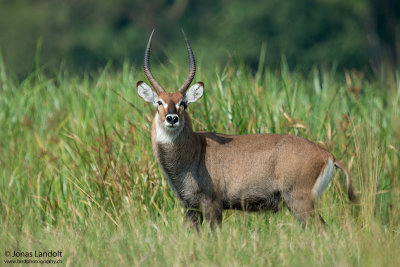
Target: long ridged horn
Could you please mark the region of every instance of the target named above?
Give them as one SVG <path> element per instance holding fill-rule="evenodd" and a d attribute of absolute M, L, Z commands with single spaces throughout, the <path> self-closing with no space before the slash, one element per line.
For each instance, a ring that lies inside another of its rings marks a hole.
<path fill-rule="evenodd" d="M 153 30 L 148 41 L 144 57 L 144 71 L 150 83 L 157 92 L 157 94 L 160 94 L 165 91 L 161 86 L 155 79 L 152 74 L 150 68 L 150 54 L 151 44 L 153 36 L 155 30 L 153 28 Z"/>
<path fill-rule="evenodd" d="M 188 77 L 187 78 L 183 84 L 179 89 L 178 91 L 184 94 L 193 80 L 196 73 L 196 64 L 194 55 L 189 43 L 186 35 L 184 31 L 182 30 L 186 44 L 188 53 L 189 61 L 189 68 L 190 68 Z"/>

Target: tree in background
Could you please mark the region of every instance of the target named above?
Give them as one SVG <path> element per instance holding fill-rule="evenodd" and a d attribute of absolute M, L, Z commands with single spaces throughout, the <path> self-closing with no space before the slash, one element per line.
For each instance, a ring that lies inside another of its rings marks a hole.
<path fill-rule="evenodd" d="M 265 42 L 267 49 L 267 63 L 278 66 L 284 54 L 290 66 L 306 68 L 319 64 L 337 62 L 341 68 L 364 68 L 373 62 L 377 64 L 383 61 L 398 65 L 400 58 L 400 2 L 391 0 L 360 0 L 356 1 L 338 0 L 300 0 L 296 1 L 262 0 L 247 1 L 233 0 L 204 0 L 200 1 L 178 0 L 156 0 L 152 1 L 136 0 L 117 0 L 113 1 L 101 0 L 39 0 L 35 1 L 21 0 L 0 0 L 0 47 L 7 67 L 21 77 L 31 72 L 37 46 L 41 44 L 40 62 L 48 67 L 57 67 L 62 63 L 71 71 L 88 70 L 103 66 L 111 59 L 117 65 L 126 60 L 141 65 L 145 44 L 152 28 L 158 28 L 154 50 L 156 59 L 163 61 L 168 51 L 168 57 L 183 58 L 184 44 L 180 29 L 184 28 L 188 35 L 198 57 L 209 64 L 223 63 L 230 56 L 238 58 L 253 66 L 257 65 L 261 45 Z"/>

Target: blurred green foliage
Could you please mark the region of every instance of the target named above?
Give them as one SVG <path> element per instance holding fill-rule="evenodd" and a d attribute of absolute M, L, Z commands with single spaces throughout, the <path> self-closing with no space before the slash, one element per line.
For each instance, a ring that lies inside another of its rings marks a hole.
<path fill-rule="evenodd" d="M 231 60 L 239 59 L 256 68 L 262 44 L 266 46 L 266 60 L 268 64 L 275 65 L 280 63 L 284 54 L 289 65 L 307 69 L 315 64 L 338 63 L 340 68 L 363 68 L 371 66 L 378 66 L 383 61 L 398 65 L 400 50 L 400 1 L 388 0 L 299 0 L 295 1 L 265 0 L 242 1 L 238 0 L 204 0 L 200 1 L 180 0 L 110 0 L 0 0 L 0 48 L 7 66 L 13 72 L 22 77 L 29 73 L 35 65 L 35 51 L 41 51 L 36 57 L 41 59 L 40 64 L 50 69 L 62 66 L 73 72 L 92 69 L 103 66 L 109 61 L 118 65 L 127 60 L 136 64 L 141 64 L 145 45 L 152 28 L 157 29 L 154 46 L 154 59 L 163 62 L 167 57 L 186 61 L 185 49 L 180 29 L 184 28 L 188 35 L 197 57 L 203 61 L 203 66 L 211 66 Z"/>

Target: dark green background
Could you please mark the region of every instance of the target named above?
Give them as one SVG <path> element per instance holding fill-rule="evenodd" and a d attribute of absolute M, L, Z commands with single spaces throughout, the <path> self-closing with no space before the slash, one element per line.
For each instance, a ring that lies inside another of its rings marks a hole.
<path fill-rule="evenodd" d="M 141 64 L 145 45 L 152 29 L 156 28 L 153 64 L 173 58 L 178 64 L 186 62 L 186 52 L 180 28 L 185 29 L 196 55 L 204 67 L 212 67 L 216 64 L 239 60 L 256 68 L 263 43 L 266 48 L 266 64 L 273 66 L 279 65 L 284 55 L 290 67 L 307 69 L 315 65 L 336 64 L 341 68 L 373 69 L 383 62 L 398 66 L 399 61 L 400 45 L 400 1 L 382 0 L 260 0 L 249 1 L 229 0 L 159 0 L 151 1 L 137 0 L 133 1 L 125 0 L 0 0 L 0 47 L 7 70 L 22 78 L 35 67 L 35 50 L 40 47 L 40 63 L 46 70 L 57 70 L 62 68 L 72 72 L 79 72 L 83 70 L 95 70 L 110 61 L 117 67 L 126 60 L 134 64 Z"/>

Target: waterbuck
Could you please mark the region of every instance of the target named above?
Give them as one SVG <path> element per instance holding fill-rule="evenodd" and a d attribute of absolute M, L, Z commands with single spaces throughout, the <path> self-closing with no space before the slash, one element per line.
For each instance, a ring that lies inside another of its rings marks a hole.
<path fill-rule="evenodd" d="M 189 104 L 201 98 L 205 86 L 201 81 L 189 87 L 196 73 L 195 58 L 186 36 L 183 31 L 188 53 L 190 69 L 188 77 L 181 87 L 174 93 L 167 93 L 153 76 L 150 69 L 150 52 L 154 29 L 148 41 L 144 57 L 144 71 L 153 89 L 142 81 L 137 82 L 138 95 L 146 101 L 152 103 L 157 110 L 152 123 L 152 146 L 159 165 L 167 177 L 170 187 L 186 208 L 186 217 L 189 224 L 196 226 L 203 221 L 203 217 L 212 225 L 221 223 L 223 209 L 235 209 L 249 211 L 278 211 L 284 204 L 303 223 L 313 212 L 313 203 L 327 187 L 334 173 L 334 167 L 341 169 L 345 174 L 347 182 L 348 198 L 355 200 L 349 173 L 341 163 L 328 151 L 316 144 L 298 136 L 281 134 L 230 135 L 209 132 L 193 132 L 190 116 L 186 111 Z"/>

